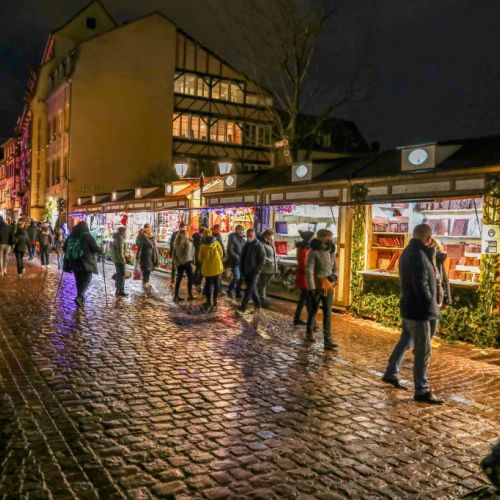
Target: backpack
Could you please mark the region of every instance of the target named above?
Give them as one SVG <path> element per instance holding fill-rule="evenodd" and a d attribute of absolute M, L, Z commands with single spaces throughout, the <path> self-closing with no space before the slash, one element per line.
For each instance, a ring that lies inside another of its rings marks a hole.
<path fill-rule="evenodd" d="M 66 260 L 75 261 L 81 258 L 84 254 L 83 249 L 81 243 L 81 236 L 88 233 L 84 233 L 79 237 L 74 237 L 70 236 L 67 241 L 65 256 Z"/>

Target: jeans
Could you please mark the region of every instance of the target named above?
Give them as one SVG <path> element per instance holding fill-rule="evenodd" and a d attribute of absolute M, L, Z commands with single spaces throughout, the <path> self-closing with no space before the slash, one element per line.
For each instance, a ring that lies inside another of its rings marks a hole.
<path fill-rule="evenodd" d="M 176 280 L 176 276 L 177 270 L 175 265 L 172 260 L 171 269 L 171 283 L 174 283 Z"/>
<path fill-rule="evenodd" d="M 36 244 L 33 244 L 29 243 L 28 245 L 28 249 L 29 259 L 32 260 L 33 260 L 36 254 Z"/>
<path fill-rule="evenodd" d="M 180 285 L 185 271 L 187 277 L 188 283 L 188 295 L 190 296 L 192 295 L 193 277 L 193 273 L 192 262 L 187 263 L 182 265 L 177 266 L 177 276 L 175 284 L 175 291 L 174 293 L 175 297 L 179 297 L 179 293 Z"/>
<path fill-rule="evenodd" d="M 44 245 L 40 247 L 40 252 L 41 264 L 42 266 L 49 265 L 49 261 L 50 247 L 45 245 Z"/>
<path fill-rule="evenodd" d="M 251 296 L 253 301 L 256 308 L 260 308 L 261 304 L 259 296 L 256 291 L 257 283 L 259 279 L 259 272 L 255 272 L 248 275 L 244 276 L 246 287 L 240 308 L 241 311 L 246 311 Z"/>
<path fill-rule="evenodd" d="M 126 265 L 122 263 L 115 263 L 115 281 L 116 293 L 124 293 L 125 291 L 124 286 L 125 288 L 125 275 Z"/>
<path fill-rule="evenodd" d="M 267 289 L 270 282 L 273 276 L 273 274 L 260 274 L 259 279 L 257 283 L 257 292 L 259 296 L 259 299 L 261 303 L 261 307 L 265 305 L 267 301 Z"/>
<path fill-rule="evenodd" d="M 428 380 L 428 367 L 431 354 L 431 322 L 412 320 L 403 318 L 403 326 L 401 336 L 392 353 L 389 359 L 385 374 L 387 378 L 398 379 L 399 371 L 406 353 L 413 344 L 414 347 L 414 359 L 413 374 L 415 390 L 415 395 L 422 395 L 430 391 L 430 386 Z"/>
<path fill-rule="evenodd" d="M 0 273 L 5 272 L 6 272 L 7 268 L 7 258 L 10 248 L 10 246 L 6 244 L 2 244 L 1 246 L 0 244 Z"/>
<path fill-rule="evenodd" d="M 234 289 L 236 292 L 236 297 L 239 298 L 241 297 L 241 288 L 242 282 L 241 269 L 239 264 L 231 267 L 232 271 L 232 279 L 228 286 L 227 292 L 231 296 Z"/>
<path fill-rule="evenodd" d="M 329 290 L 325 293 L 323 289 L 317 289 L 317 290 L 307 292 L 309 296 L 308 301 L 308 314 L 306 331 L 308 336 L 312 336 L 316 323 L 316 317 L 320 304 L 323 310 L 323 328 L 324 342 L 326 344 L 332 341 L 331 334 L 331 311 L 333 303 L 333 290 Z"/>
<path fill-rule="evenodd" d="M 434 320 L 430 320 L 431 338 L 436 334 L 439 322 L 438 318 Z"/>
<path fill-rule="evenodd" d="M 93 273 L 81 270 L 79 271 L 74 271 L 77 293 L 77 297 L 84 299 L 85 292 L 90 284 L 92 274 Z"/>
<path fill-rule="evenodd" d="M 294 321 L 298 322 L 301 318 L 301 314 L 304 307 L 307 309 L 308 299 L 309 293 L 307 289 L 301 289 L 301 293 L 299 299 L 297 303 L 296 309 L 294 317 Z"/>
<path fill-rule="evenodd" d="M 207 304 L 211 304 L 215 306 L 217 305 L 217 301 L 219 292 L 220 276 L 213 276 L 211 277 L 205 277 L 205 283 L 203 293 L 206 297 Z M 212 300 L 213 297 L 213 302 Z"/>
<path fill-rule="evenodd" d="M 24 264 L 23 260 L 25 252 L 16 251 L 15 253 L 17 268 L 17 273 L 20 274 L 23 272 L 24 268 Z"/>
<path fill-rule="evenodd" d="M 57 255 L 57 259 L 58 269 L 62 269 L 63 268 L 64 258 L 64 254 L 61 250 L 60 252 L 58 251 Z"/>

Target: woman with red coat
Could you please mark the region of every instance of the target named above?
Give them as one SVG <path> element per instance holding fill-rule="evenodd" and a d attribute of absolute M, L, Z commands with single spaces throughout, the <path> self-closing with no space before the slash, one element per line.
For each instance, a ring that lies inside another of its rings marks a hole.
<path fill-rule="evenodd" d="M 305 321 L 301 320 L 301 315 L 303 308 L 307 305 L 308 297 L 306 274 L 306 265 L 307 257 L 310 247 L 310 242 L 313 238 L 315 234 L 313 231 L 299 231 L 301 239 L 300 241 L 296 242 L 297 256 L 297 260 L 298 264 L 296 274 L 296 284 L 301 293 L 296 309 L 294 319 L 294 325 L 306 325 Z"/>

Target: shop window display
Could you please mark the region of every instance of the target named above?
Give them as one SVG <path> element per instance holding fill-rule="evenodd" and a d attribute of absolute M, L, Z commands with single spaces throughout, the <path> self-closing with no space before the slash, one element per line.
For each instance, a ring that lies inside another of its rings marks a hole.
<path fill-rule="evenodd" d="M 398 262 L 402 251 L 410 240 L 413 229 L 417 224 L 426 223 L 432 228 L 433 236 L 442 246 L 448 257 L 445 264 L 452 284 L 466 286 L 475 284 L 479 281 L 480 267 L 482 213 L 483 201 L 481 197 L 480 198 L 437 200 L 419 202 L 375 204 L 371 208 L 371 222 L 368 226 L 369 234 L 366 262 L 366 273 L 374 275 L 398 275 Z"/>

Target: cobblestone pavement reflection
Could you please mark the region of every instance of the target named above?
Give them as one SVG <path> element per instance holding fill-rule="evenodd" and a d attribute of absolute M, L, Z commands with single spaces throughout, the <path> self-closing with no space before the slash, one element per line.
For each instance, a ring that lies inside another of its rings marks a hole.
<path fill-rule="evenodd" d="M 165 278 L 153 276 L 153 291 L 145 294 L 137 282 L 127 281 L 130 298 L 114 299 L 112 280 L 108 280 L 109 308 L 105 305 L 102 275 L 94 278 L 84 312 L 77 311 L 73 301 L 73 277 L 65 274 L 60 296 L 53 302 L 60 274 L 30 265 L 22 278 L 17 277 L 11 264 L 8 275 L 0 279 L 0 494 L 6 498 L 263 498 L 455 498 L 484 483 L 477 463 L 499 436 L 500 369 L 498 352 L 459 346 L 441 346 L 433 355 L 430 380 L 448 402 L 440 408 L 414 404 L 410 393 L 387 388 L 378 377 L 396 337 L 392 331 L 346 316 L 334 315 L 335 336 L 341 346 L 337 353 L 324 353 L 319 345 L 303 345 L 301 329 L 291 327 L 290 315 L 266 310 L 258 326 L 251 320 L 235 319 L 226 301 L 215 315 L 202 314 L 198 302 L 174 304 Z"/>

